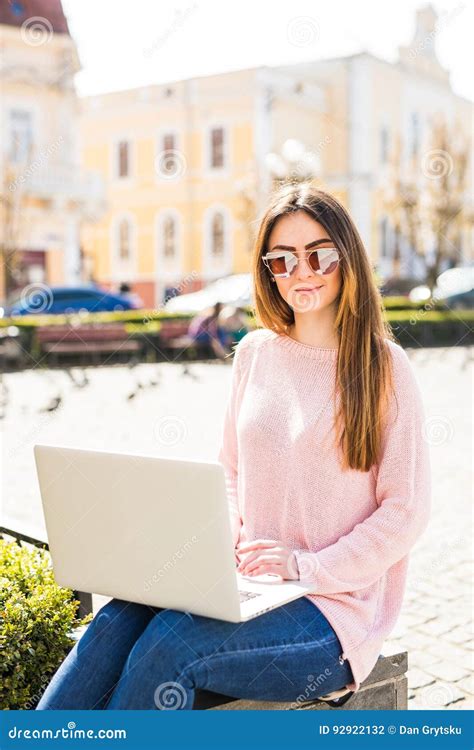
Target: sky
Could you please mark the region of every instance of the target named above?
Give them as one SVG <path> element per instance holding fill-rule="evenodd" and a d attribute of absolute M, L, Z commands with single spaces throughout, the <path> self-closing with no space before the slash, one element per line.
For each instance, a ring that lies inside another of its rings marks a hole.
<path fill-rule="evenodd" d="M 411 0 L 289 0 L 186 0 L 62 0 L 70 29 L 78 47 L 82 70 L 76 77 L 77 92 L 82 96 L 194 77 L 262 65 L 275 65 L 342 56 L 365 50 L 390 61 L 396 61 L 398 46 L 408 44 L 413 34 L 416 9 L 426 3 Z M 432 4 L 440 17 L 436 33 L 436 48 L 441 64 L 451 72 L 451 83 L 457 94 L 474 100 L 473 76 L 467 71 L 472 68 L 472 30 L 474 26 L 474 3 L 470 0 L 441 0 Z"/>

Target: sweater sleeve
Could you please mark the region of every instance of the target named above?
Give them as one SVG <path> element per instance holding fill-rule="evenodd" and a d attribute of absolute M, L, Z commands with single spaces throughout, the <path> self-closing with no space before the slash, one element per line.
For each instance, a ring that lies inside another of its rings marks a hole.
<path fill-rule="evenodd" d="M 234 550 L 239 540 L 239 535 L 242 524 L 239 510 L 237 492 L 238 462 L 237 420 L 239 393 L 241 382 L 241 372 L 243 351 L 245 347 L 245 336 L 235 348 L 232 364 L 231 384 L 225 412 L 220 446 L 217 460 L 224 468 L 226 491 L 229 508 L 234 548 Z"/>
<path fill-rule="evenodd" d="M 392 566 L 406 556 L 428 524 L 431 506 L 431 485 L 429 448 L 423 431 L 425 415 L 421 394 L 408 357 L 403 349 L 392 344 L 395 400 L 392 395 L 389 411 L 389 419 L 384 432 L 381 457 L 376 476 L 376 496 L 377 508 L 372 514 L 333 544 L 314 553 L 308 550 L 294 550 L 301 579 L 315 583 L 315 593 L 326 594 L 349 592 L 367 587 L 374 583 Z"/>

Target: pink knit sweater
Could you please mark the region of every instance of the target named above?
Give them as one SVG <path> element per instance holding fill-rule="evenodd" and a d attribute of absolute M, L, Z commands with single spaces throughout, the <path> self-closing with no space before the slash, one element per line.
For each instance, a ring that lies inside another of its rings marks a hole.
<path fill-rule="evenodd" d="M 231 389 L 223 425 L 222 441 L 217 460 L 224 466 L 235 544 L 263 538 L 276 539 L 295 552 L 301 579 L 315 582 L 317 593 L 307 596 L 324 614 L 336 632 L 355 679 L 348 687 L 356 691 L 375 665 L 386 637 L 392 631 L 401 608 L 407 573 L 408 553 L 428 524 L 431 502 L 430 458 L 423 432 L 424 410 L 419 387 L 404 349 L 386 339 L 392 356 L 396 399 L 392 398 L 380 462 L 369 471 L 343 470 L 334 443 L 334 414 L 340 397 L 330 398 L 336 374 L 337 350 L 312 347 L 266 329 L 258 329 L 247 334 L 239 343 L 233 356 Z"/>

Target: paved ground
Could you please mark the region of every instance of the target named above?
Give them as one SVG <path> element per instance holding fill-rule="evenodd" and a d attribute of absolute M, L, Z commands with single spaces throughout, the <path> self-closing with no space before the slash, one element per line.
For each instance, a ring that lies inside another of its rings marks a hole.
<path fill-rule="evenodd" d="M 60 370 L 31 371 L 3 376 L 8 398 L 2 419 L 3 439 L 2 496 L 4 521 L 41 536 L 44 532 L 31 446 L 38 442 L 165 455 L 214 460 L 217 455 L 223 411 L 229 387 L 231 369 L 228 363 L 192 363 L 186 375 L 183 365 L 166 363 L 157 365 L 121 366 L 87 370 L 88 383 L 80 387 L 83 370 L 74 369 L 71 374 Z M 422 388 L 426 410 L 426 435 L 431 447 L 433 487 L 433 512 L 430 526 L 413 551 L 405 603 L 395 631 L 384 648 L 384 653 L 409 650 L 409 706 L 413 708 L 473 708 L 472 568 L 471 549 L 472 527 L 472 491 L 470 461 L 472 449 L 471 417 L 472 409 L 472 350 L 459 348 L 407 350 Z M 99 607 L 104 599 L 96 598 L 95 607 Z"/>

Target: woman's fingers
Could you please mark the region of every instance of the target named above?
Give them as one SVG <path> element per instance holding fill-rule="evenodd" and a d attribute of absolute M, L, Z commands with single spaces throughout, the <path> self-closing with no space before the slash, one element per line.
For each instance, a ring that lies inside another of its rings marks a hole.
<path fill-rule="evenodd" d="M 241 556 L 239 566 L 239 570 L 246 568 L 248 564 L 252 562 L 260 556 L 262 554 L 258 551 L 256 551 L 243 556 L 243 559 Z"/>
<path fill-rule="evenodd" d="M 268 553 L 264 551 L 260 550 L 256 550 L 256 551 L 246 554 L 241 562 L 239 567 L 240 569 L 247 568 L 249 564 L 260 558 L 261 559 L 264 555 L 268 555 Z"/>
<path fill-rule="evenodd" d="M 238 545 L 237 549 L 241 552 L 247 552 L 252 550 L 272 547 L 279 546 L 280 542 L 274 540 L 270 540 L 261 539 L 250 542 L 246 542 Z"/>
<path fill-rule="evenodd" d="M 263 555 L 248 564 L 248 566 L 246 563 L 242 572 L 245 574 L 249 574 L 253 572 L 259 568 L 265 565 L 269 565 L 278 566 L 283 568 L 283 564 L 280 557 L 276 556 Z"/>
<path fill-rule="evenodd" d="M 260 564 L 254 568 L 251 572 L 244 574 L 251 576 L 257 576 L 263 574 L 273 574 L 278 575 L 284 578 L 284 569 L 282 565 L 278 565 L 274 563 L 266 563 L 264 564 Z"/>

